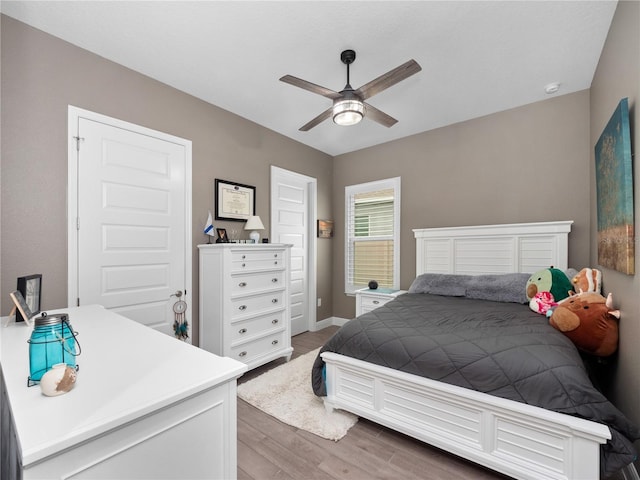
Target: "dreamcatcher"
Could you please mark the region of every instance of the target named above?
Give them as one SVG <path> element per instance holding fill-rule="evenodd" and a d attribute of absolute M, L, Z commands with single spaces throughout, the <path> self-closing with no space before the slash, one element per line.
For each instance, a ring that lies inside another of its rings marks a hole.
<path fill-rule="evenodd" d="M 185 301 L 182 300 L 182 292 L 178 291 L 175 295 L 178 299 L 173 306 L 174 316 L 174 320 L 173 327 L 176 338 L 183 340 L 189 339 L 188 328 L 188 323 L 186 319 L 185 313 L 187 309 L 187 305 Z"/>

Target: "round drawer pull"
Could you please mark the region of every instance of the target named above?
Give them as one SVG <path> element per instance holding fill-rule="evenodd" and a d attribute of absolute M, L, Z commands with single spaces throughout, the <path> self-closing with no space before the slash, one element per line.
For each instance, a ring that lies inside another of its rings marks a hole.
<path fill-rule="evenodd" d="M 275 260 L 274 265 L 278 265 L 278 261 L 276 261 Z"/>
<path fill-rule="evenodd" d="M 248 307 L 245 305 L 241 305 L 240 307 L 239 305 L 239 310 L 243 311 L 244 310 Z"/>
<path fill-rule="evenodd" d="M 244 287 L 248 284 L 245 282 L 241 282 L 240 284 L 239 282 L 239 287 Z"/>
<path fill-rule="evenodd" d="M 247 332 L 247 329 L 245 328 L 243 328 L 239 330 L 239 334 L 243 334 Z"/>
<path fill-rule="evenodd" d="M 243 357 L 247 355 L 247 352 L 245 351 L 241 352 L 237 355 L 240 357 Z"/>
<path fill-rule="evenodd" d="M 242 265 L 243 269 L 246 265 L 244 262 Z"/>
<path fill-rule="evenodd" d="M 246 255 L 242 255 L 242 257 L 240 257 L 244 260 L 246 257 Z"/>
<path fill-rule="evenodd" d="M 276 254 L 275 252 L 274 257 L 277 258 L 278 256 L 277 252 Z"/>
<path fill-rule="evenodd" d="M 280 321 L 277 319 L 273 319 L 272 322 L 272 324 L 276 324 Z"/>
<path fill-rule="evenodd" d="M 372 303 L 376 305 L 380 303 L 378 300 L 373 300 L 373 302 Z"/>
<path fill-rule="evenodd" d="M 272 283 L 276 283 L 278 282 L 278 278 L 272 278 Z"/>
<path fill-rule="evenodd" d="M 277 302 L 278 304 L 278 300 L 279 299 L 276 298 L 272 299 L 272 303 L 276 304 Z"/>
<path fill-rule="evenodd" d="M 274 345 L 278 344 L 278 340 L 277 339 L 272 341 L 272 345 Z"/>

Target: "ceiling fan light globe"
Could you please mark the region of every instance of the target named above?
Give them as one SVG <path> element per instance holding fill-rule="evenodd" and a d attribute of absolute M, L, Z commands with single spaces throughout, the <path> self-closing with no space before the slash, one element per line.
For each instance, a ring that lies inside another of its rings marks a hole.
<path fill-rule="evenodd" d="M 354 99 L 343 99 L 335 103 L 333 107 L 333 120 L 337 125 L 346 126 L 354 125 L 360 122 L 364 115 L 364 104 L 360 100 Z"/>

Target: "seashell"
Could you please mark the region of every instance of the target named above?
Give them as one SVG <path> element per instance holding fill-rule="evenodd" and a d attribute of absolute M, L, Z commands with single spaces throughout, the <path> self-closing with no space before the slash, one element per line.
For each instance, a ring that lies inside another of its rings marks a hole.
<path fill-rule="evenodd" d="M 40 386 L 43 394 L 47 396 L 57 396 L 69 392 L 74 387 L 77 374 L 76 370 L 72 367 L 68 366 L 64 363 L 54 364 L 52 368 L 43 375 L 40 381 Z"/>

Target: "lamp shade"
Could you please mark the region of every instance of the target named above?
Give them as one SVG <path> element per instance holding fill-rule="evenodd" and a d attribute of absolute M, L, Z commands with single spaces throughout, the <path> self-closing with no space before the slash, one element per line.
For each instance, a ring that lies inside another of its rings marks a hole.
<path fill-rule="evenodd" d="M 247 230 L 261 230 L 265 228 L 259 216 L 250 216 L 245 225 L 244 229 Z"/>
<path fill-rule="evenodd" d="M 255 243 L 259 243 L 260 237 L 260 233 L 256 230 L 261 230 L 265 228 L 259 216 L 250 216 L 247 221 L 244 228 L 246 230 L 251 230 L 250 237 Z"/>

